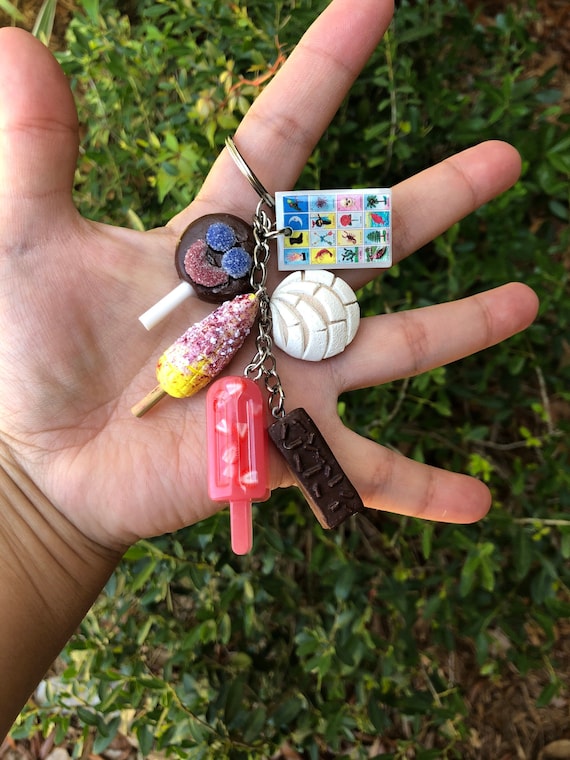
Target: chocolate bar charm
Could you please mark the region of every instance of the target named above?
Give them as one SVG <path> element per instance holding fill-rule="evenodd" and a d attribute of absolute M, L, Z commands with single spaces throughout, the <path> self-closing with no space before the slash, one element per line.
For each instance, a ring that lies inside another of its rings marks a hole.
<path fill-rule="evenodd" d="M 364 510 L 364 506 L 356 490 L 346 475 L 314 422 L 304 409 L 298 408 L 286 414 L 268 428 L 269 436 L 289 466 L 310 506 L 322 527 L 328 529 L 336 527 L 353 514 Z"/>

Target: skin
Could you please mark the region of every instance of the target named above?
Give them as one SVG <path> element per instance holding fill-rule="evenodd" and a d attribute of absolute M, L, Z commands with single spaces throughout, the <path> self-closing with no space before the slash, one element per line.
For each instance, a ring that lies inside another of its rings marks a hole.
<path fill-rule="evenodd" d="M 137 316 L 177 284 L 172 257 L 179 234 L 196 217 L 222 210 L 249 219 L 258 199 L 225 150 L 220 154 L 197 199 L 162 228 L 143 233 L 104 225 L 81 218 L 72 202 L 72 183 L 78 147 L 77 115 L 67 81 L 49 52 L 24 31 L 0 28 L 0 446 L 0 725 L 0 736 L 7 730 L 37 683 L 89 608 L 125 550 L 138 539 L 176 530 L 205 518 L 221 508 L 207 497 L 204 451 L 204 394 L 182 401 L 166 399 L 142 420 L 134 419 L 129 408 L 153 387 L 156 357 L 193 321 L 204 316 L 212 307 L 194 299 L 149 334 L 137 324 Z M 400 456 L 347 430 L 335 414 L 338 395 L 345 391 L 385 383 L 451 362 L 492 345 L 529 326 L 537 312 L 537 296 L 523 284 L 512 283 L 461 301 L 363 320 L 356 339 L 345 353 L 323 363 L 301 363 L 279 353 L 278 366 L 287 394 L 287 409 L 304 406 L 316 421 L 368 507 L 463 524 L 483 517 L 491 505 L 487 486 L 470 477 L 435 469 Z M 269 191 L 292 187 L 312 150 L 389 23 L 393 9 L 391 0 L 333 0 L 246 116 L 235 136 L 236 144 Z M 468 150 L 394 187 L 394 246 L 396 260 L 403 259 L 464 216 L 511 186 L 518 178 L 521 160 L 513 147 L 491 141 Z M 271 463 L 272 488 L 292 485 L 292 478 L 277 453 Z M 254 349 L 248 343 L 228 371 L 239 375 Z M 363 284 L 369 275 L 353 271 L 347 279 L 354 288 Z"/>

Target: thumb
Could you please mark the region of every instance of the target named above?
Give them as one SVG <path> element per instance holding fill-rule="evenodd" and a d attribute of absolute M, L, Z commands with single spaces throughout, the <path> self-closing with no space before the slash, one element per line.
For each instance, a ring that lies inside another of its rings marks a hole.
<path fill-rule="evenodd" d="M 30 34 L 20 29 L 0 27 L 0 228 L 2 232 L 2 247 L 9 249 L 27 247 L 33 243 L 31 236 L 37 240 L 46 235 L 46 229 L 62 223 L 62 214 L 74 212 L 71 194 L 78 149 L 78 126 L 77 115 L 71 91 L 62 70 L 47 48 Z"/>

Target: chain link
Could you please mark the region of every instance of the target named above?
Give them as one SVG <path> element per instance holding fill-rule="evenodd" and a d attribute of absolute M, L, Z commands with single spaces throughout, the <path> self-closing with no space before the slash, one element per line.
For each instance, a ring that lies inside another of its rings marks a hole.
<path fill-rule="evenodd" d="M 269 240 L 279 234 L 274 229 L 270 219 L 262 207 L 264 202 L 262 198 L 257 206 L 253 222 L 253 230 L 256 245 L 253 254 L 253 263 L 250 279 L 251 286 L 258 298 L 259 304 L 258 334 L 256 338 L 256 354 L 244 370 L 245 375 L 256 381 L 263 378 L 266 389 L 269 395 L 268 403 L 273 417 L 277 418 L 285 416 L 284 400 L 285 395 L 281 381 L 276 368 L 276 361 L 273 351 L 272 328 L 272 320 L 270 306 L 270 298 L 266 288 L 267 272 L 267 265 L 270 255 Z"/>

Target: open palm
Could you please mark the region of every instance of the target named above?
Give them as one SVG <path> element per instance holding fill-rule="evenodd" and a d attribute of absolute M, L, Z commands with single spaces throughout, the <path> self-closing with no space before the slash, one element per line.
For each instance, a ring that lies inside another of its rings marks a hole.
<path fill-rule="evenodd" d="M 136 317 L 177 283 L 172 256 L 180 233 L 193 219 L 208 213 L 229 212 L 249 221 L 258 199 L 224 150 L 195 201 L 163 228 L 143 233 L 98 224 L 81 218 L 71 202 L 78 136 L 76 113 L 67 82 L 48 51 L 24 31 L 3 28 L 0 32 L 0 458 L 7 471 L 22 473 L 86 536 L 108 547 L 121 548 L 140 537 L 160 534 L 194 522 L 220 509 L 207 497 L 204 443 L 204 393 L 183 401 L 168 399 L 140 421 L 129 410 L 153 385 L 156 357 L 189 325 L 210 311 L 212 307 L 192 298 L 158 328 L 146 334 Z M 336 415 L 337 395 L 351 389 L 387 382 L 449 362 L 502 340 L 530 323 L 536 312 L 536 297 L 525 285 L 513 284 L 460 302 L 363 320 L 355 341 L 343 354 L 325 362 L 303 363 L 279 353 L 278 362 L 290 409 L 303 405 L 314 418 L 367 506 L 448 521 L 471 521 L 484 514 L 490 504 L 487 488 L 474 479 L 415 463 L 346 430 Z M 324 129 L 388 25 L 392 10 L 389 0 L 334 0 L 246 116 L 235 138 L 243 154 L 269 191 L 291 188 Z M 394 252 L 400 260 L 468 213 L 511 185 L 518 177 L 519 159 L 513 148 L 501 143 L 488 143 L 465 152 L 394 188 Z M 272 487 L 288 486 L 293 480 L 277 454 L 272 459 Z M 229 369 L 239 375 L 254 351 L 248 342 Z M 346 277 L 354 288 L 363 284 L 367 275 L 355 272 Z M 429 209 L 421 200 L 430 196 Z"/>

